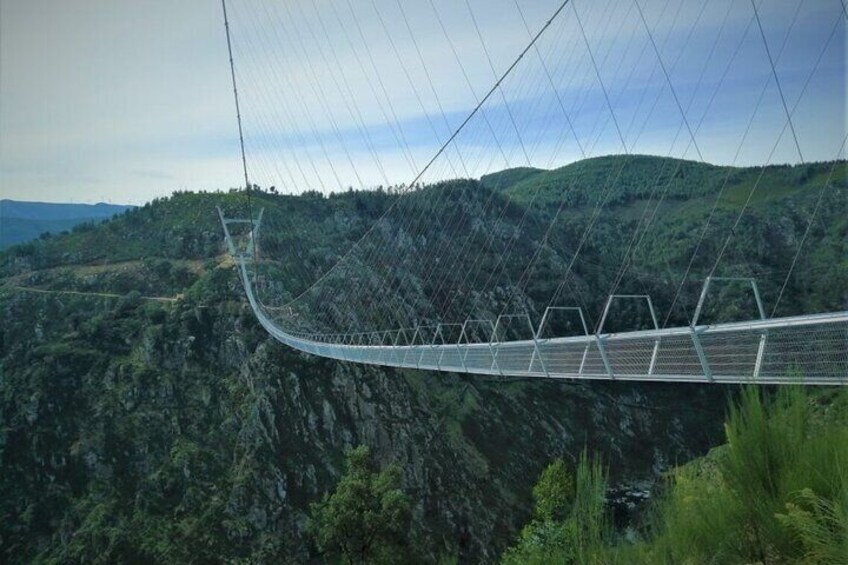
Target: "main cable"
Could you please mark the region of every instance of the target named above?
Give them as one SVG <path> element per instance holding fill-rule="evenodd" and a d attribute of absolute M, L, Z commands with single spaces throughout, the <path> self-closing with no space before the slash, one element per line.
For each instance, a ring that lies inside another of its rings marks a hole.
<path fill-rule="evenodd" d="M 228 15 L 227 16 L 226 0 L 221 0 L 223 13 L 229 60 L 238 128 L 246 194 L 247 196 L 248 212 L 251 230 L 251 234 L 253 234 L 253 218 L 250 191 L 251 189 L 247 170 L 243 130 L 234 65 Z M 256 244 L 251 246 L 254 257 L 254 264 L 256 260 Z"/>

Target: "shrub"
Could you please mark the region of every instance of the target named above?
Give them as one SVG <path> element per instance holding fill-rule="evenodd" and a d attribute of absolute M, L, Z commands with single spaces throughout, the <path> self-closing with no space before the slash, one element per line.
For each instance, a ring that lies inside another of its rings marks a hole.
<path fill-rule="evenodd" d="M 739 401 L 731 406 L 726 427 L 727 445 L 712 452 L 706 459 L 680 469 L 673 476 L 668 493 L 658 507 L 652 538 L 644 545 L 650 562 L 776 562 L 797 561 L 835 563 L 848 554 L 848 431 L 845 425 L 844 403 L 837 397 L 824 416 L 813 410 L 809 394 L 801 388 L 782 388 L 772 399 L 754 387 L 745 390 Z"/>
<path fill-rule="evenodd" d="M 516 545 L 507 550 L 502 561 L 507 564 L 590 563 L 599 560 L 609 539 L 610 524 L 605 497 L 607 482 L 606 473 L 599 461 L 591 461 L 585 449 L 579 459 L 574 480 L 561 460 L 557 460 L 545 469 L 533 491 L 535 502 L 534 519 L 522 529 Z"/>

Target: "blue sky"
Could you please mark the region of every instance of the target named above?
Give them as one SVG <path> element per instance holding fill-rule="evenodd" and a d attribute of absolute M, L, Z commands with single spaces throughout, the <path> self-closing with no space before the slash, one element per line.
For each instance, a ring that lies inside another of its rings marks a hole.
<path fill-rule="evenodd" d="M 121 2 L 108 1 L 4 0 L 0 4 L 0 196 L 9 198 L 52 201 L 140 203 L 179 189 L 224 189 L 242 183 L 236 127 L 220 4 L 212 0 Z M 515 0 L 321 0 L 313 2 L 228 1 L 252 181 L 291 192 L 409 182 L 513 60 L 560 2 Z M 673 156 L 739 165 L 800 161 L 795 146 L 749 0 L 638 0 L 572 0 L 480 112 L 424 177 L 424 181 L 465 174 L 476 176 L 510 166 L 558 167 L 582 157 L 623 152 L 622 135 L 628 151 Z M 758 5 L 763 28 L 805 160 L 835 159 L 846 132 L 845 16 L 840 0 L 769 0 Z M 599 82 L 584 42 L 597 62 Z"/>

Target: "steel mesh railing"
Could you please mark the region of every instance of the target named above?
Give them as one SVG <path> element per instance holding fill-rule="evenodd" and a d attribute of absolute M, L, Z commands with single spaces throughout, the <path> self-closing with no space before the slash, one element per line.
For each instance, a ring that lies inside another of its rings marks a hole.
<path fill-rule="evenodd" d="M 319 341 L 289 334 L 273 320 L 256 300 L 244 262 L 239 260 L 240 270 L 249 301 L 260 322 L 273 337 L 294 348 L 320 356 L 355 362 L 386 366 L 506 376 L 651 381 L 778 384 L 848 385 L 848 312 L 800 316 L 763 320 L 594 335 L 496 342 L 401 345 L 359 345 Z M 703 360 L 698 352 L 699 345 L 703 352 Z"/>

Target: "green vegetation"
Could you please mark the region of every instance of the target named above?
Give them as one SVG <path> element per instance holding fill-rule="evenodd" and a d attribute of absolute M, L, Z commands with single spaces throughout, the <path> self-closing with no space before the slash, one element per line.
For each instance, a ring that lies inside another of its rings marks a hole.
<path fill-rule="evenodd" d="M 605 543 L 610 538 L 611 530 L 605 505 L 605 495 L 607 484 L 607 475 L 599 461 L 590 461 L 585 449 L 580 456 L 573 480 L 560 458 L 545 469 L 533 491 L 535 504 L 534 518 L 521 532 L 516 545 L 507 550 L 502 559 L 505 564 L 591 563 L 598 562 Z"/>
<path fill-rule="evenodd" d="M 786 165 L 772 165 L 764 169 L 718 166 L 698 162 L 644 155 L 605 156 L 582 160 L 560 168 L 548 171 L 524 168 L 512 169 L 483 177 L 484 184 L 506 192 L 520 201 L 527 202 L 538 189 L 542 206 L 556 207 L 565 189 L 567 206 L 597 205 L 608 186 L 607 205 L 615 206 L 649 198 L 652 192 L 664 194 L 665 198 L 675 201 L 715 197 L 724 186 L 724 196 L 720 203 L 723 207 L 737 209 L 743 205 L 752 189 L 756 185 L 752 202 L 761 203 L 786 197 L 803 189 L 815 189 L 826 183 L 832 163 L 814 163 L 796 166 Z M 830 181 L 838 186 L 845 183 L 845 170 L 839 170 Z"/>
<path fill-rule="evenodd" d="M 570 513 L 557 515 L 550 508 L 560 509 L 572 486 L 561 460 L 546 469 L 535 488 L 536 516 L 522 531 L 517 545 L 504 553 L 504 563 L 805 563 L 842 564 L 848 554 L 848 393 L 843 391 L 812 395 L 801 388 L 783 388 L 771 396 L 757 388 L 748 388 L 731 406 L 725 427 L 727 444 L 715 449 L 708 456 L 673 470 L 643 540 L 633 545 L 604 538 L 605 526 L 601 507 L 579 502 L 582 491 L 603 497 L 603 475 L 597 470 L 588 473 L 585 455 L 578 465 L 575 503 Z"/>
<path fill-rule="evenodd" d="M 726 425 L 727 445 L 718 449 L 706 460 L 680 469 L 673 477 L 669 493 L 659 507 L 653 534 L 640 550 L 648 561 L 706 561 L 770 563 L 796 561 L 811 563 L 843 563 L 848 551 L 848 410 L 848 395 L 844 391 L 830 396 L 828 404 L 816 407 L 813 399 L 803 389 L 782 389 L 771 399 L 758 389 L 746 389 L 738 403 L 732 405 Z"/>
<path fill-rule="evenodd" d="M 480 180 L 482 185 L 493 190 L 503 190 L 537 175 L 546 173 L 543 169 L 539 169 L 530 167 L 517 167 L 481 176 Z"/>
<path fill-rule="evenodd" d="M 372 470 L 371 453 L 367 447 L 360 446 L 347 453 L 347 470 L 332 494 L 326 494 L 322 500 L 312 505 L 310 527 L 320 551 L 325 557 L 341 556 L 346 563 L 395 563 L 408 560 L 407 554 L 409 546 L 410 499 L 401 491 L 401 469 L 396 465 L 390 465 L 378 472 Z"/>
<path fill-rule="evenodd" d="M 321 558 L 306 528 L 311 506 L 340 482 L 346 448 L 367 443 L 376 455 L 398 462 L 410 500 L 415 549 L 427 561 L 449 554 L 462 562 L 494 561 L 515 540 L 520 525 L 532 520 L 540 528 L 571 521 L 567 555 L 591 555 L 600 544 L 604 558 L 656 558 L 675 530 L 657 521 L 638 545 L 613 544 L 596 496 L 603 460 L 611 488 L 648 482 L 671 463 L 690 461 L 721 441 L 724 388 L 687 385 L 547 382 L 393 371 L 316 359 L 276 344 L 257 324 L 226 253 L 215 206 L 242 218 L 248 214 L 244 193 L 179 193 L 111 219 L 0 252 L 0 561 L 13 563 L 138 562 L 307 562 Z M 478 300 L 480 315 L 509 311 L 511 288 L 503 283 L 480 295 L 464 269 L 440 270 L 453 263 L 440 251 L 448 241 L 463 241 L 484 274 L 506 270 L 497 280 L 520 280 L 522 261 L 500 262 L 509 244 L 514 257 L 540 256 L 525 292 L 514 297 L 538 320 L 583 233 L 600 185 L 622 163 L 613 157 L 572 164 L 560 171 L 506 171 L 503 182 L 456 180 L 414 190 L 405 211 L 424 211 L 419 222 L 405 222 L 389 214 L 378 227 L 404 261 L 397 270 L 416 312 L 444 299 L 434 281 L 442 278 L 463 299 Z M 667 308 L 712 206 L 711 189 L 724 170 L 683 162 L 684 177 L 671 176 L 677 161 L 641 157 L 587 239 L 570 284 L 594 319 L 623 259 L 620 241 L 631 234 L 650 205 L 648 180 L 662 173 L 675 182 L 642 243 L 621 292 L 649 292 L 659 308 Z M 394 189 L 324 195 L 251 194 L 253 212 L 265 208 L 259 278 L 279 298 L 302 291 L 341 256 L 394 201 Z M 769 310 L 804 232 L 830 164 L 769 168 L 722 260 L 721 274 L 756 275 Z M 839 164 L 835 180 L 827 190 L 777 314 L 845 309 L 848 272 L 848 203 L 843 164 Z M 785 479 L 787 486 L 762 512 L 775 514 L 759 534 L 766 541 L 776 530 L 792 542 L 794 555 L 825 556 L 844 517 L 844 505 L 821 485 Z M 738 169 L 706 235 L 680 302 L 689 305 L 733 223 L 756 169 Z M 755 311 L 748 293 L 727 285 L 711 296 L 704 319 L 750 316 Z M 561 455 L 570 464 L 585 446 L 598 457 L 583 470 L 561 467 L 536 494 L 538 510 L 532 517 L 531 484 L 546 463 Z M 731 488 L 718 480 L 721 449 L 691 470 L 694 495 Z M 585 195 L 565 206 L 546 243 L 543 235 L 570 173 L 583 170 Z M 845 407 L 836 399 L 811 408 L 807 431 L 814 438 L 820 423 Z M 644 326 L 647 313 L 624 302 L 609 325 Z M 571 516 L 577 513 L 601 520 L 585 535 Z M 559 492 L 563 469 L 574 476 L 574 491 Z M 380 279 L 365 267 L 346 276 L 366 281 Z M 342 305 L 351 300 L 344 285 L 328 300 Z M 529 211 L 523 208 L 542 179 L 547 183 Z M 455 188 L 436 210 L 432 198 L 445 187 Z M 565 334 L 568 320 L 553 320 L 549 333 Z M 668 323 L 686 322 L 686 310 L 679 306 Z M 445 316 L 463 320 L 469 311 L 459 308 Z M 445 210 L 456 211 L 453 223 L 444 218 Z"/>
<path fill-rule="evenodd" d="M 533 488 L 534 512 L 537 518 L 543 521 L 563 520 L 567 516 L 574 497 L 574 482 L 565 465 L 564 461 L 560 458 L 545 468 L 538 482 Z"/>
<path fill-rule="evenodd" d="M 618 292 L 650 294 L 660 309 L 670 306 L 721 188 L 725 187 L 668 323 L 687 324 L 687 313 L 755 184 L 750 204 L 723 254 L 717 275 L 757 277 L 767 309 L 775 302 L 824 183 L 831 179 L 776 315 L 833 309 L 845 304 L 844 280 L 848 275 L 848 184 L 844 162 L 730 169 L 689 161 L 637 155 L 598 157 L 553 170 L 513 169 L 484 177 L 481 181 L 452 180 L 414 190 L 402 207 L 380 221 L 381 238 L 370 238 L 361 244 L 361 255 L 389 243 L 404 260 L 393 271 L 401 287 L 412 294 L 403 298 L 425 317 L 428 305 L 445 303 L 444 289 L 451 288 L 455 296 L 444 318 L 465 319 L 465 305 L 473 299 L 479 314 L 528 309 L 536 320 L 558 285 L 607 185 L 614 187 L 572 270 L 567 303 L 580 297 L 591 321 L 602 308 L 605 294 L 594 290 L 611 288 L 624 261 L 628 238 L 639 229 L 641 238 Z M 394 201 L 396 190 L 390 190 L 351 191 L 324 197 L 314 192 L 295 197 L 254 191 L 249 211 L 243 193 L 176 193 L 170 199 L 158 199 L 106 223 L 14 247 L 0 255 L 0 277 L 29 277 L 24 286 L 100 291 L 128 292 L 135 281 L 149 287 L 135 289 L 149 296 L 158 284 L 170 296 L 197 279 L 198 266 L 223 254 L 216 205 L 233 217 L 245 217 L 265 208 L 260 274 L 278 284 L 272 298 L 283 302 L 301 292 L 338 260 Z M 704 320 L 735 319 L 756 314 L 750 293 L 727 284 L 709 301 Z M 504 281 L 522 279 L 524 261 L 502 261 L 507 248 L 513 257 L 539 257 L 524 292 L 515 295 Z M 461 242 L 466 253 L 474 249 L 476 278 L 463 269 L 451 269 L 450 242 Z M 100 280 L 80 268 L 121 263 L 129 268 L 122 280 Z M 610 322 L 612 332 L 619 318 L 644 326 L 648 317 L 634 304 L 622 303 Z M 348 282 L 375 284 L 383 279 L 363 267 L 361 273 L 343 269 L 341 289 L 353 286 Z M 173 274 L 154 266 L 137 269 L 133 264 L 168 260 L 174 267 Z M 490 273 L 499 284 L 482 297 L 478 290 Z M 342 291 L 331 297 L 341 311 L 353 300 Z M 558 334 L 573 330 L 556 319 L 550 330 Z M 547 227 L 558 209 L 557 222 L 546 238 Z M 646 230 L 646 218 L 654 218 Z"/>

